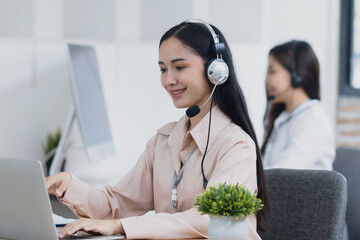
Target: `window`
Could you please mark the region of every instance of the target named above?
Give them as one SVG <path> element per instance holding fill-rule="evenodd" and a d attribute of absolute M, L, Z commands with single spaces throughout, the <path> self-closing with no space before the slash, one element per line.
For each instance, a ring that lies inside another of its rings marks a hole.
<path fill-rule="evenodd" d="M 340 94 L 347 95 L 360 95 L 360 0 L 341 0 L 341 12 L 340 47 Z"/>

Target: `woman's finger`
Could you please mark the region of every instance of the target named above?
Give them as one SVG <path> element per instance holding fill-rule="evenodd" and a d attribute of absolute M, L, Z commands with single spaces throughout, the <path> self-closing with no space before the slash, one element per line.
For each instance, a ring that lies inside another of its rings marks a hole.
<path fill-rule="evenodd" d="M 50 192 L 54 193 L 55 187 L 54 189 L 54 185 L 56 185 L 56 178 L 55 180 L 54 176 L 47 176 L 49 177 L 45 177 L 45 184 L 47 189 L 50 194 Z"/>
<path fill-rule="evenodd" d="M 66 172 L 61 172 L 61 173 L 51 176 L 45 178 L 46 187 L 47 187 L 49 193 L 54 193 L 57 197 L 61 198 L 67 190 L 67 187 L 68 189 L 71 178 L 71 174 Z"/>

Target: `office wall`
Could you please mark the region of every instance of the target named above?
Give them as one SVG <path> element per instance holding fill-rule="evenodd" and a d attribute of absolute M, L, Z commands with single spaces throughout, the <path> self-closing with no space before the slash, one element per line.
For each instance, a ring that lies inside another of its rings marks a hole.
<path fill-rule="evenodd" d="M 0 126 L 0 157 L 35 159 L 43 159 L 42 145 L 48 132 L 53 132 L 58 126 L 63 127 L 72 104 L 72 97 L 67 70 L 66 42 L 71 42 L 88 44 L 96 47 L 102 76 L 107 105 L 117 152 L 116 158 L 107 159 L 100 166 L 88 164 L 80 150 L 75 147 L 69 150 L 70 169 L 81 174 L 95 175 L 101 172 L 110 172 L 114 176 L 124 172 L 132 167 L 145 147 L 146 141 L 165 123 L 176 120 L 184 114 L 184 110 L 174 108 L 170 99 L 160 85 L 159 70 L 157 65 L 158 55 L 158 41 L 164 31 L 170 27 L 188 18 L 200 18 L 208 21 L 219 27 L 227 38 L 232 50 L 241 85 L 245 93 L 251 115 L 260 141 L 263 133 L 262 118 L 265 107 L 264 79 L 266 71 L 268 50 L 274 45 L 294 38 L 309 41 L 318 55 L 321 65 L 322 101 L 335 127 L 337 97 L 338 73 L 338 54 L 339 0 L 249 0 L 184 0 L 180 2 L 175 0 L 0 0 L 0 107 L 1 111 Z"/>
<path fill-rule="evenodd" d="M 353 147 L 360 148 L 360 96 L 351 96 L 341 95 L 339 99 L 337 115 L 337 145 L 343 147 Z"/>

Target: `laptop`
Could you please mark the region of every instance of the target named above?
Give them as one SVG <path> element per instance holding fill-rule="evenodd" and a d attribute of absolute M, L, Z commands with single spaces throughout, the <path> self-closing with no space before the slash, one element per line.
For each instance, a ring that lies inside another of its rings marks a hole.
<path fill-rule="evenodd" d="M 0 238 L 15 239 L 19 240 L 23 239 L 30 240 L 58 240 L 57 231 L 53 219 L 51 205 L 45 183 L 42 167 L 40 161 L 26 160 L 4 159 L 0 158 Z M 125 239 L 125 235 L 108 236 L 95 235 L 91 236 L 70 236 L 66 239 Z"/>

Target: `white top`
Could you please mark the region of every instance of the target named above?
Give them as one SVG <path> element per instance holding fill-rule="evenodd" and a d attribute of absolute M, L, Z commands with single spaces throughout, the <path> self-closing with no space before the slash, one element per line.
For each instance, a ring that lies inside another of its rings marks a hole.
<path fill-rule="evenodd" d="M 290 113 L 283 111 L 275 121 L 274 128 L 269 140 L 263 156 L 263 161 L 264 169 L 275 168 L 313 169 L 318 169 L 331 170 L 335 156 L 335 146 L 334 133 L 327 115 L 324 110 L 321 104 L 318 100 L 308 100 L 299 105 L 294 111 Z"/>

